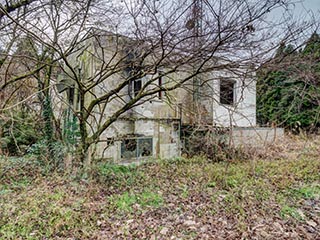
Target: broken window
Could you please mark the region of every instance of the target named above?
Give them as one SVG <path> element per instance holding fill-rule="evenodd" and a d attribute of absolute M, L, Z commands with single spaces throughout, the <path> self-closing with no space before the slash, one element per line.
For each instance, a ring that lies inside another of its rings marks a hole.
<path fill-rule="evenodd" d="M 153 150 L 152 152 L 153 147 L 153 143 L 152 138 L 134 138 L 132 139 L 126 139 L 122 141 L 121 146 L 121 158 L 126 159 L 130 159 L 135 158 L 152 156 L 153 154 Z"/>
<path fill-rule="evenodd" d="M 73 110 L 78 110 L 79 108 L 80 101 L 80 97 L 78 89 L 77 89 L 73 87 L 69 87 L 71 88 L 67 88 L 67 95 L 69 107 L 73 107 L 75 109 Z"/>
<path fill-rule="evenodd" d="M 221 79 L 220 82 L 220 102 L 221 104 L 232 105 L 234 104 L 235 92 L 235 81 L 231 80 Z"/>
<path fill-rule="evenodd" d="M 152 138 L 141 138 L 143 139 L 138 139 L 138 143 L 137 156 L 140 157 L 152 156 Z"/>
<path fill-rule="evenodd" d="M 126 139 L 122 141 L 121 146 L 121 158 L 125 158 L 127 159 L 134 158 L 136 157 L 137 145 L 137 140 L 135 139 Z"/>

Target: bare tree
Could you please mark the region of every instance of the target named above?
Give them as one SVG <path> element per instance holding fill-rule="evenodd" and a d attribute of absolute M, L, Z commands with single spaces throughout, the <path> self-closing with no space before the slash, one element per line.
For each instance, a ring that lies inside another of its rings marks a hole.
<path fill-rule="evenodd" d="M 80 45 L 75 57 L 64 59 L 66 75 L 70 78 L 78 92 L 77 99 L 78 103 L 73 105 L 73 112 L 77 113 L 79 121 L 81 140 L 77 152 L 82 160 L 88 156 L 89 147 L 96 144 L 112 124 L 120 118 L 139 118 L 136 113 L 132 115 L 138 105 L 154 100 L 159 92 L 166 91 L 167 100 L 174 109 L 179 102 L 176 89 L 185 89 L 180 94 L 189 99 L 179 106 L 184 109 L 189 108 L 189 119 L 196 119 L 205 108 L 198 97 L 206 98 L 212 98 L 213 82 L 221 78 L 222 72 L 230 76 L 243 79 L 243 88 L 247 83 L 245 79 L 252 79 L 255 71 L 254 65 L 262 62 L 264 58 L 276 45 L 267 45 L 276 36 L 281 37 L 274 25 L 269 25 L 266 21 L 266 15 L 275 8 L 286 7 L 289 2 L 277 1 L 263 1 L 253 3 L 246 1 L 227 1 L 223 2 L 199 1 L 160 1 L 151 1 L 142 3 L 131 1 L 123 1 L 117 8 L 107 26 L 112 32 L 93 29 L 87 35 L 90 40 Z M 283 38 L 298 33 L 298 29 L 290 27 L 287 33 L 281 32 Z M 238 110 L 234 107 L 230 110 L 232 114 Z M 163 78 L 167 79 L 165 84 L 159 82 Z M 99 23 L 103 26 L 104 22 L 101 18 Z M 89 67 L 89 61 L 94 63 Z M 143 78 L 143 83 L 138 82 Z"/>
<path fill-rule="evenodd" d="M 27 72 L 4 81 L 0 86 L 2 90 L 11 84 L 31 76 L 41 81 L 43 94 L 47 100 L 51 99 L 50 90 L 52 86 L 58 84 L 70 99 L 58 94 L 78 120 L 79 126 L 80 142 L 76 147 L 77 157 L 76 162 L 81 165 L 94 151 L 94 147 L 119 119 L 131 120 L 139 118 L 137 108 L 141 105 L 161 98 L 177 112 L 176 119 L 183 118 L 190 122 L 212 123 L 212 119 L 202 117 L 207 110 L 208 102 L 214 101 L 216 82 L 222 78 L 238 78 L 243 80 L 239 87 L 243 89 L 254 80 L 255 65 L 261 63 L 277 46 L 274 41 L 292 36 L 297 37 L 302 28 L 290 26 L 285 32 L 274 24 L 282 24 L 268 21 L 268 13 L 277 8 L 286 8 L 291 1 L 276 0 L 268 1 L 211 1 L 207 0 L 179 1 L 111 1 L 26 1 L 27 8 L 22 15 L 14 16 L 12 12 L 0 7 L 7 22 L 2 28 L 3 32 L 15 28 L 18 32 L 31 38 L 39 45 L 41 58 L 37 58 L 37 64 Z M 237 112 L 237 105 L 226 109 L 233 114 Z M 54 72 L 56 68 L 64 72 L 58 77 Z"/>
<path fill-rule="evenodd" d="M 2 45 L 1 60 L 1 75 L 0 86 L 2 98 L 4 99 L 1 109 L 1 114 L 9 111 L 23 103 L 38 102 L 39 104 L 32 110 L 38 110 L 39 106 L 42 119 L 44 123 L 44 133 L 48 146 L 48 153 L 53 158 L 52 146 L 54 139 L 54 131 L 56 130 L 53 123 L 58 121 L 53 117 L 53 109 L 51 101 L 52 95 L 52 91 L 59 67 L 59 61 L 73 52 L 73 47 L 67 47 L 67 40 L 72 42 L 71 46 L 76 45 L 80 34 L 84 27 L 88 6 L 92 1 L 79 2 L 67 1 L 58 2 L 48 1 L 25 1 L 17 2 L 15 1 L 11 4 L 1 5 L 1 19 L 0 30 L 4 37 L 1 40 Z M 14 97 L 20 94 L 21 88 L 26 86 L 27 82 L 29 86 L 29 95 L 24 99 Z"/>

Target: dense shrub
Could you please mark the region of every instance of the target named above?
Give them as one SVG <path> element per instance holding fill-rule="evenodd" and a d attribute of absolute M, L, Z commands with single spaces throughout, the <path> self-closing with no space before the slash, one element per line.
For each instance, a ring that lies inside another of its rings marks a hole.
<path fill-rule="evenodd" d="M 28 111 L 18 111 L 13 114 L 3 114 L 0 120 L 0 129 L 1 127 L 0 136 L 0 147 L 2 152 L 6 153 L 10 155 L 21 155 L 25 154 L 28 148 L 33 144 L 40 140 L 42 136 L 40 129 L 41 127 L 37 121 L 36 117 Z"/>
<path fill-rule="evenodd" d="M 281 45 L 277 52 L 276 56 L 270 61 L 262 67 L 258 73 L 257 92 L 257 121 L 262 125 L 268 125 L 275 124 L 292 130 L 298 133 L 300 129 L 311 131 L 316 130 L 320 125 L 320 36 L 315 32 L 310 38 L 304 48 L 298 51 L 291 45 Z"/>

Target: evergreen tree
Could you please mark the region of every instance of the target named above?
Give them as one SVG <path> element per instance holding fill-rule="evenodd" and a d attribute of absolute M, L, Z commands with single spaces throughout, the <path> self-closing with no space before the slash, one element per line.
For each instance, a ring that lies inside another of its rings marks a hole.
<path fill-rule="evenodd" d="M 257 91 L 257 115 L 258 121 L 261 125 L 276 124 L 294 130 L 300 129 L 313 130 L 320 126 L 320 63 L 319 59 L 320 53 L 320 38 L 317 33 L 313 33 L 306 43 L 305 47 L 299 52 L 295 51 L 295 46 L 289 45 L 281 44 L 274 58 L 270 63 L 262 67 L 258 74 Z"/>

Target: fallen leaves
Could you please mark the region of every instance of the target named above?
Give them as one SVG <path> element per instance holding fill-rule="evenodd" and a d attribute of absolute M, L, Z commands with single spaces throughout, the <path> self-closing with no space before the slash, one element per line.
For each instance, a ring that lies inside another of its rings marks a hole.
<path fill-rule="evenodd" d="M 320 239 L 320 165 L 319 156 L 312 151 L 319 151 L 318 145 L 288 143 L 288 147 L 295 153 L 281 160 L 254 160 L 242 162 L 234 160 L 231 164 L 222 163 L 211 163 L 201 158 L 166 161 L 122 169 L 121 174 L 112 173 L 112 180 L 106 176 L 101 179 L 90 181 L 70 181 L 58 176 L 49 178 L 42 176 L 28 180 L 21 178 L 15 173 L 13 178 L 2 176 L 0 188 L 0 239 L 7 239 L 151 239 L 155 240 L 164 239 L 278 239 Z M 108 173 L 115 170 L 103 168 Z M 20 172 L 19 176 L 25 176 Z M 308 150 L 302 147 L 307 146 Z M 280 156 L 284 156 L 283 151 Z"/>

